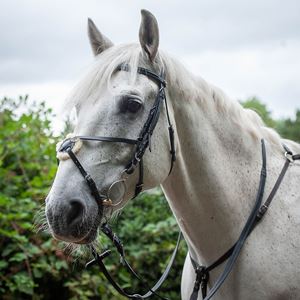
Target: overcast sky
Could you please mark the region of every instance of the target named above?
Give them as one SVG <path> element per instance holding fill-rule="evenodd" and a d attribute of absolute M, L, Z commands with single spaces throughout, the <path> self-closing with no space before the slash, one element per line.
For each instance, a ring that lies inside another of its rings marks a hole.
<path fill-rule="evenodd" d="M 87 18 L 91 17 L 101 31 L 115 43 L 138 41 L 138 30 L 140 22 L 140 8 L 147 8 L 157 17 L 160 28 L 160 47 L 182 61 L 190 70 L 223 89 L 233 99 L 245 99 L 251 96 L 257 96 L 267 104 L 275 117 L 293 116 L 296 108 L 300 108 L 300 0 L 253 0 L 249 1 L 229 0 L 150 0 L 111 0 L 107 1 L 85 0 L 0 0 L 0 97 L 29 94 L 31 99 L 44 100 L 57 111 L 68 93 L 90 64 L 93 58 L 87 37 Z"/>

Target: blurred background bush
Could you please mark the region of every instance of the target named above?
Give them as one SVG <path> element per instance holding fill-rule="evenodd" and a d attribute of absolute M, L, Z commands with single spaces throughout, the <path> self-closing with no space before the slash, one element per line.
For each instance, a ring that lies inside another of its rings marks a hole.
<path fill-rule="evenodd" d="M 96 268 L 86 271 L 84 265 L 90 257 L 84 247 L 73 249 L 53 239 L 46 231 L 36 232 L 33 227 L 33 221 L 36 215 L 40 221 L 45 222 L 43 215 L 44 200 L 56 172 L 55 144 L 61 138 L 54 136 L 52 131 L 53 113 L 43 103 L 29 101 L 28 96 L 17 99 L 4 98 L 0 102 L 0 246 L 1 251 L 0 262 L 0 299 L 7 299 L 124 299 L 118 295 Z M 128 259 L 136 270 L 150 283 L 154 283 L 160 276 L 176 243 L 178 228 L 160 188 L 139 197 L 130 203 L 113 223 L 113 228 L 125 244 Z M 294 119 L 275 120 L 265 105 L 258 98 L 251 98 L 241 103 L 246 107 L 252 108 L 259 113 L 267 125 L 273 127 L 286 137 L 300 142 L 300 110 L 297 111 Z M 173 300 L 180 299 L 180 280 L 186 249 L 183 241 L 174 267 L 160 294 Z M 142 287 L 121 267 L 117 255 L 106 260 L 109 269 L 122 286 L 133 291 L 143 291 Z M 99 237 L 104 248 L 107 242 L 103 237 Z"/>

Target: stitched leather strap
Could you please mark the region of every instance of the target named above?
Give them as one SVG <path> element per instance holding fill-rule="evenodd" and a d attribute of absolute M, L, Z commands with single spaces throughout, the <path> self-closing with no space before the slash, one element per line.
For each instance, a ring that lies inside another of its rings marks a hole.
<path fill-rule="evenodd" d="M 165 104 L 168 126 L 170 146 L 171 162 L 169 174 L 170 174 L 173 168 L 174 163 L 176 160 L 175 148 L 174 135 L 174 131 L 171 122 L 169 114 L 169 110 L 164 88 L 166 87 L 165 74 L 162 72 L 160 76 L 149 70 L 141 67 L 137 67 L 137 72 L 146 76 L 150 79 L 157 83 L 159 87 L 159 91 L 154 104 L 142 129 L 137 140 L 138 142 L 135 154 L 132 160 L 128 166 L 128 174 L 132 173 L 132 169 L 136 166 L 148 147 L 151 152 L 151 137 L 154 130 L 158 121 L 161 109 L 161 103 L 164 102 Z M 122 71 L 130 71 L 130 66 L 124 63 L 118 66 L 117 70 Z"/>
<path fill-rule="evenodd" d="M 290 160 L 286 160 L 284 165 L 278 178 L 277 178 L 276 182 L 267 199 L 258 212 L 257 216 L 256 217 L 256 223 L 255 225 L 261 220 L 269 207 L 277 191 L 280 186 L 288 168 L 290 164 Z"/>
<path fill-rule="evenodd" d="M 265 202 L 260 207 L 256 214 L 254 221 L 250 227 L 246 236 L 245 235 L 246 239 L 249 236 L 256 226 L 262 219 L 264 215 L 268 209 L 275 195 L 279 188 L 291 162 L 290 158 L 293 160 L 291 161 L 300 160 L 300 154 L 294 155 L 290 149 L 285 145 L 283 145 L 286 151 L 291 157 L 286 159 L 285 163 L 276 181 L 274 186 Z M 224 262 L 231 257 L 236 250 L 239 245 L 240 238 L 234 245 L 217 260 L 212 264 L 208 267 L 201 266 L 201 268 L 204 268 L 208 273 L 220 265 Z M 204 300 L 209 300 L 221 285 L 217 286 L 217 281 L 211 290 L 208 296 L 206 298 L 206 291 L 202 292 L 202 296 Z M 195 270 L 197 275 L 197 268 L 200 267 L 196 261 L 190 256 L 192 264 Z M 193 290 L 190 300 L 194 300 L 196 292 Z M 265 150 L 261 149 L 263 150 L 263 162 L 264 160 Z M 262 139 L 262 146 L 264 149 L 264 143 Z M 263 167 L 262 171 L 261 176 L 264 175 Z M 197 295 L 198 297 L 199 287 L 197 291 Z"/>
<path fill-rule="evenodd" d="M 139 142 L 137 140 L 124 138 L 115 137 L 111 137 L 95 136 L 77 136 L 74 138 L 78 138 L 82 140 L 89 141 L 95 141 L 108 142 L 123 143 L 135 145 Z"/>
<path fill-rule="evenodd" d="M 139 163 L 139 179 L 136 185 L 134 198 L 135 198 L 139 195 L 138 194 L 142 192 L 143 186 L 144 175 L 143 170 L 144 170 L 143 165 L 143 160 L 142 157 Z"/>
<path fill-rule="evenodd" d="M 199 290 L 201 286 L 201 291 L 203 299 L 205 296 L 206 298 L 207 290 L 207 286 L 209 278 L 209 273 L 206 267 L 196 265 L 194 261 L 192 259 L 192 263 L 195 270 L 196 276 L 195 282 L 194 284 L 193 291 L 190 297 L 190 300 L 197 300 L 198 298 Z"/>
<path fill-rule="evenodd" d="M 261 204 L 263 196 L 266 178 L 267 173 L 266 168 L 266 153 L 264 140 L 261 141 L 262 153 L 262 166 L 260 176 L 260 181 L 255 203 L 250 215 L 241 233 L 237 242 L 223 271 L 209 292 L 208 295 L 204 296 L 204 300 L 210 300 L 223 283 L 231 271 L 236 260 L 239 255 L 249 233 L 255 221 L 256 216 Z M 199 265 L 194 261 L 193 265 Z M 192 298 L 193 294 L 192 293 L 190 300 L 194 300 Z M 204 294 L 202 290 L 202 294 L 205 295 L 206 290 Z M 194 288 L 195 290 L 195 285 Z"/>
<path fill-rule="evenodd" d="M 102 201 L 107 198 L 106 197 L 100 194 L 97 188 L 96 184 L 92 178 L 85 170 L 79 161 L 74 153 L 71 149 L 68 149 L 67 152 L 74 163 L 75 164 L 87 183 L 93 196 L 96 201 L 98 205 L 99 213 L 102 214 L 103 210 L 103 208 Z"/>
<path fill-rule="evenodd" d="M 150 70 L 146 69 L 142 67 L 138 67 L 137 69 L 137 73 L 142 74 L 146 76 L 154 81 L 159 85 L 163 85 L 163 87 L 166 87 L 166 83 L 164 78 L 164 74 L 162 72 L 162 76 L 157 75 L 157 74 Z M 129 65 L 130 64 L 125 63 L 121 64 L 117 67 L 117 71 L 123 71 L 130 72 L 131 70 L 131 69 Z"/>

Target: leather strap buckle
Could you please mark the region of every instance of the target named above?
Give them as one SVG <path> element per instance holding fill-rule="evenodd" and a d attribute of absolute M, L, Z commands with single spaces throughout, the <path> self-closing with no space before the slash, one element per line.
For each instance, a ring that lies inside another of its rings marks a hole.
<path fill-rule="evenodd" d="M 258 221 L 260 221 L 263 217 L 267 210 L 268 210 L 269 206 L 268 206 L 265 204 L 263 204 L 260 208 L 257 214 L 257 216 L 256 216 Z"/>
<path fill-rule="evenodd" d="M 197 266 L 197 267 L 195 270 L 196 274 L 196 278 L 194 284 L 194 286 L 192 294 L 190 298 L 190 300 L 196 300 L 198 297 L 198 293 L 201 286 L 201 289 L 202 297 L 205 298 L 207 294 L 207 284 L 209 280 L 209 273 L 208 269 L 204 266 Z"/>
<path fill-rule="evenodd" d="M 294 160 L 292 152 L 288 151 L 287 150 L 284 154 L 284 155 L 286 158 L 290 163 L 294 163 Z"/>

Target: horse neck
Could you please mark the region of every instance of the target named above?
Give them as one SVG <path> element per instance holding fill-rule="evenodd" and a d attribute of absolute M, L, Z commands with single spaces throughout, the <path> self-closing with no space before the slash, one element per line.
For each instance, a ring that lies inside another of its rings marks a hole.
<path fill-rule="evenodd" d="M 250 211 L 255 199 L 256 190 L 258 185 L 261 162 L 261 149 L 259 137 L 254 138 L 250 131 L 245 130 L 234 121 L 229 111 L 221 107 L 225 102 L 217 96 L 218 91 L 203 81 L 194 80 L 194 85 L 186 88 L 170 87 L 170 95 L 177 135 L 177 160 L 173 171 L 162 186 L 170 205 L 188 244 L 189 249 L 195 259 L 200 256 L 207 262 L 211 262 L 219 256 L 234 243 Z M 235 107 L 242 113 L 242 108 Z M 225 103 L 229 105 L 239 105 L 232 103 Z M 192 94 L 187 91 L 197 91 Z"/>

